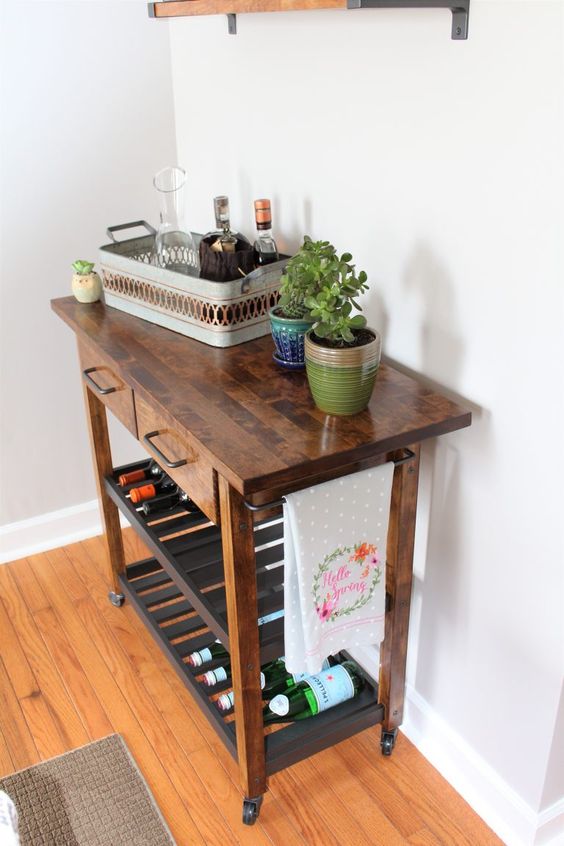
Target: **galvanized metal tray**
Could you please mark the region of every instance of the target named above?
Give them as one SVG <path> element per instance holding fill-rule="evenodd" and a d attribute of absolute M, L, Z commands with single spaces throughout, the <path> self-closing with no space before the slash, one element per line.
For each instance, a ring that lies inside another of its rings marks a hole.
<path fill-rule="evenodd" d="M 228 282 L 217 282 L 200 278 L 186 255 L 179 258 L 186 266 L 187 273 L 174 272 L 154 265 L 154 252 L 155 230 L 144 220 L 107 228 L 112 242 L 101 247 L 98 253 L 105 304 L 213 346 L 229 347 L 270 333 L 268 312 L 278 301 L 279 282 L 289 256 L 284 256 L 277 262 L 255 270 L 243 278 Z M 115 239 L 114 232 L 143 226 L 149 234 L 121 241 Z M 193 232 L 197 249 L 202 236 Z"/>

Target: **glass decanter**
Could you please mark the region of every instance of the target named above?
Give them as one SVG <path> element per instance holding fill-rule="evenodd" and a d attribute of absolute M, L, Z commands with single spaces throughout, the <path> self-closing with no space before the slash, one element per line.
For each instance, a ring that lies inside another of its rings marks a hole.
<path fill-rule="evenodd" d="M 199 257 L 192 234 L 185 224 L 185 198 L 186 172 L 180 167 L 165 167 L 154 176 L 153 183 L 159 195 L 161 205 L 160 222 L 155 239 L 154 262 L 157 266 L 173 271 L 195 276 L 199 275 Z"/>

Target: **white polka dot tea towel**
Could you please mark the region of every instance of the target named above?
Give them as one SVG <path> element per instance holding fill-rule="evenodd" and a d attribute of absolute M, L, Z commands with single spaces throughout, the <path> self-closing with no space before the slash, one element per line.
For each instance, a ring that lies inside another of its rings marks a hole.
<path fill-rule="evenodd" d="M 341 650 L 381 642 L 384 636 L 385 598 L 385 559 L 394 464 L 389 463 L 287 495 L 284 507 L 284 546 L 285 656 L 287 669 L 291 672 L 319 673 L 324 658 Z"/>

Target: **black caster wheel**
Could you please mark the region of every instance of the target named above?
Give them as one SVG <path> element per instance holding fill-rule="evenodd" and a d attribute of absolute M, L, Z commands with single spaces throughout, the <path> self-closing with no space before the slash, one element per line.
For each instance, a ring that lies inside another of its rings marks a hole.
<path fill-rule="evenodd" d="M 387 756 L 391 756 L 392 752 L 394 748 L 397 734 L 397 729 L 388 731 L 386 730 L 382 730 L 381 739 L 381 750 L 383 755 Z"/>
<path fill-rule="evenodd" d="M 262 796 L 252 799 L 244 798 L 243 805 L 242 820 L 244 825 L 253 825 L 258 818 L 260 811 L 260 807 L 262 803 Z"/>
<path fill-rule="evenodd" d="M 124 604 L 125 598 L 124 594 L 117 594 L 112 591 L 109 591 L 108 598 L 112 605 L 116 607 L 120 607 Z"/>

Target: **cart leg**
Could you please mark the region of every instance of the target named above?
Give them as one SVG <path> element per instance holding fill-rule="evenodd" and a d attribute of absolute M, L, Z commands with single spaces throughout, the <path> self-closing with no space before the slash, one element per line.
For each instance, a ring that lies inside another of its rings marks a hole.
<path fill-rule="evenodd" d="M 391 755 L 394 746 L 398 728 L 403 718 L 407 647 L 412 577 L 420 446 L 409 446 L 415 454 L 413 459 L 396 467 L 394 472 L 387 549 L 386 578 L 386 589 L 391 600 L 386 615 L 386 633 L 381 649 L 379 685 L 379 702 L 384 705 L 385 713 L 382 729 L 381 747 L 384 755 Z"/>
<path fill-rule="evenodd" d="M 84 383 L 84 394 L 94 467 L 96 481 L 107 547 L 110 571 L 109 573 L 111 589 L 109 593 L 109 599 L 111 603 L 119 607 L 124 603 L 124 596 L 120 589 L 119 576 L 125 569 L 125 558 L 118 509 L 107 494 L 104 485 L 104 477 L 113 470 L 105 406 Z"/>
<path fill-rule="evenodd" d="M 246 798 L 243 804 L 243 821 L 247 824 L 253 824 L 258 816 L 263 793 L 266 789 L 265 752 L 260 681 L 260 664 L 256 578 L 256 570 L 252 514 L 245 508 L 242 496 L 232 488 L 224 478 L 219 477 L 221 525 L 229 637 L 235 708 L 237 746 L 241 783 Z"/>

